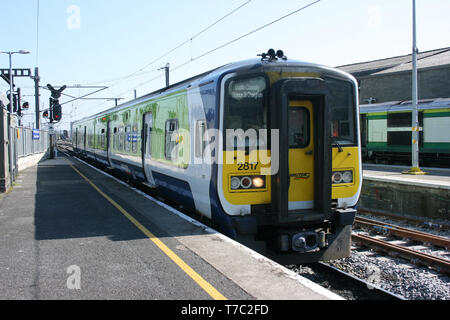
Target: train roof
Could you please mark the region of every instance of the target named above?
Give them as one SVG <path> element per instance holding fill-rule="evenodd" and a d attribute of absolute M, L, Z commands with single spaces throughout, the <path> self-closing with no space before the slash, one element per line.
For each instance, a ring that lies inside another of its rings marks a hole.
<path fill-rule="evenodd" d="M 357 82 L 351 74 L 335 68 L 318 64 L 303 61 L 290 59 L 285 60 L 283 59 L 269 61 L 257 58 L 236 62 L 232 62 L 179 82 L 144 95 L 133 100 L 128 101 L 116 106 L 87 117 L 77 120 L 71 123 L 89 120 L 95 118 L 136 105 L 151 98 L 162 94 L 166 94 L 188 88 L 197 86 L 203 83 L 207 83 L 216 80 L 221 76 L 228 73 L 242 71 L 248 71 L 255 70 L 259 68 L 267 69 L 288 68 L 302 68 L 304 72 L 315 72 L 319 71 L 330 76 L 334 76 L 348 79 Z"/>
<path fill-rule="evenodd" d="M 366 113 L 387 112 L 412 111 L 412 101 L 390 101 L 392 102 L 387 102 L 375 104 L 370 104 L 360 105 L 360 113 Z M 446 109 L 450 108 L 450 98 L 440 98 L 436 99 L 419 100 L 418 105 L 418 110 Z"/>

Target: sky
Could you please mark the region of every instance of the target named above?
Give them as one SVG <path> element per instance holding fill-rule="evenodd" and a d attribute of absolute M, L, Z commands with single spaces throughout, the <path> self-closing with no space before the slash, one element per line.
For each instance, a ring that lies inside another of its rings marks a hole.
<path fill-rule="evenodd" d="M 121 98 L 121 103 L 134 99 L 134 90 L 141 96 L 165 86 L 164 71 L 159 69 L 170 62 L 170 82 L 174 83 L 231 62 L 252 58 L 270 48 L 282 49 L 288 58 L 333 66 L 337 66 L 408 54 L 412 51 L 412 0 L 334 0 L 308 1 L 290 0 L 278 1 L 256 0 L 192 0 L 188 1 L 172 0 L 159 1 L 151 0 L 1 0 L 0 39 L 0 51 L 30 50 L 31 54 L 25 55 L 13 54 L 12 59 L 13 68 L 39 68 L 42 86 L 49 84 L 56 86 L 105 86 L 109 88 L 90 96 L 100 98 Z M 420 52 L 450 46 L 450 18 L 450 0 L 416 0 L 417 44 Z M 63 104 L 63 119 L 58 125 L 61 129 L 69 129 L 70 122 L 113 107 L 115 100 L 80 100 Z M 34 126 L 34 81 L 27 78 L 16 78 L 15 84 L 22 89 L 23 99 L 31 104 L 23 119 L 24 126 Z M 208 54 L 204 54 L 286 15 L 294 14 Z M 64 93 L 77 97 L 90 93 L 96 88 L 66 88 Z M 49 90 L 41 89 L 41 110 L 48 108 Z M 0 68 L 9 68 L 8 54 L 0 54 Z M 3 80 L 0 84 L 0 92 L 6 93 L 9 87 Z M 59 103 L 70 101 L 70 97 L 62 96 Z M 41 126 L 45 126 L 47 120 L 42 120 Z M 294 12 L 308 5 L 305 9 Z"/>

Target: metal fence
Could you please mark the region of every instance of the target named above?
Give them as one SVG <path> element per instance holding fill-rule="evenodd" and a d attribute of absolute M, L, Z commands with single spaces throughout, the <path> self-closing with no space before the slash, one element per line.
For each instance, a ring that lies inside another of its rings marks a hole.
<path fill-rule="evenodd" d="M 33 129 L 32 128 L 16 127 L 14 129 L 15 145 L 16 153 L 17 157 L 25 157 L 33 154 L 45 152 L 49 149 L 49 136 L 48 131 Z"/>

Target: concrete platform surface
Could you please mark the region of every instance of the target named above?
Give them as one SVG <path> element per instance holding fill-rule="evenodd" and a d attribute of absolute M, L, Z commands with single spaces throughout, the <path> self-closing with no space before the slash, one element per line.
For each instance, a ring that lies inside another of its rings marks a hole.
<path fill-rule="evenodd" d="M 416 175 L 404 174 L 401 172 L 408 170 L 410 167 L 405 166 L 377 165 L 379 164 L 363 164 L 363 178 L 368 180 L 386 182 L 394 182 L 400 184 L 414 185 L 423 187 L 450 190 L 450 169 L 442 168 L 420 168 L 428 174 L 424 175 Z"/>
<path fill-rule="evenodd" d="M 73 158 L 60 157 L 46 160 L 20 173 L 15 186 L 9 193 L 0 195 L 0 299 L 231 299 L 240 300 L 263 299 L 308 299 L 341 299 L 340 297 L 199 223 L 190 221 L 188 217 L 117 180 Z"/>

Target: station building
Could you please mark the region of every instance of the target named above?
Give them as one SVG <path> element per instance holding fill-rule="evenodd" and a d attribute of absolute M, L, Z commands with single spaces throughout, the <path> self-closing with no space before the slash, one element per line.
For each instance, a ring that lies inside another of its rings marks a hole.
<path fill-rule="evenodd" d="M 387 102 L 396 101 L 410 101 L 412 98 L 412 54 L 340 66 L 338 68 L 353 75 L 358 81 L 360 92 L 360 105 Z M 450 47 L 417 53 L 417 58 L 418 80 L 418 92 L 419 100 L 433 100 L 439 98 L 450 98 Z"/>

